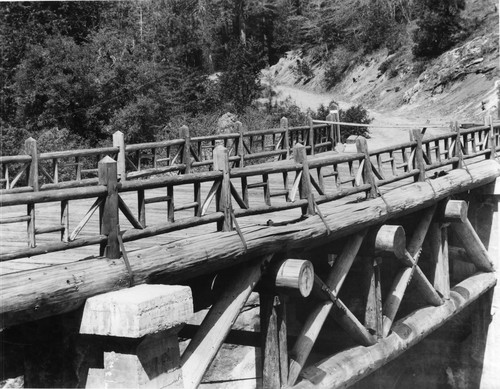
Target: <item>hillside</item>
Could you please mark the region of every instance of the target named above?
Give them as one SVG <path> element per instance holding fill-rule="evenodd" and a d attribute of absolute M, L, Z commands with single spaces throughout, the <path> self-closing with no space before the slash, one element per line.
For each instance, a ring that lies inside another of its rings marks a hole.
<path fill-rule="evenodd" d="M 425 61 L 415 59 L 411 52 L 413 43 L 410 39 L 394 53 L 389 54 L 389 50 L 385 48 L 362 57 L 346 69 L 340 82 L 328 91 L 324 86 L 325 64 L 316 64 L 312 67 L 313 77 L 298 79 L 294 70 L 298 62 L 310 60 L 297 51 L 290 52 L 275 65 L 269 69 L 275 83 L 302 88 L 306 90 L 331 95 L 332 99 L 353 104 L 362 104 L 371 109 L 381 112 L 388 111 L 398 116 L 411 116 L 419 121 L 442 119 L 453 120 L 481 121 L 486 112 L 494 112 L 496 118 L 497 102 L 495 83 L 499 76 L 498 65 L 499 56 L 498 41 L 498 17 L 496 3 L 492 0 L 468 0 L 462 15 L 467 21 L 473 21 L 477 27 L 467 38 L 436 58 Z M 408 25 L 407 31 L 408 37 L 416 26 Z"/>

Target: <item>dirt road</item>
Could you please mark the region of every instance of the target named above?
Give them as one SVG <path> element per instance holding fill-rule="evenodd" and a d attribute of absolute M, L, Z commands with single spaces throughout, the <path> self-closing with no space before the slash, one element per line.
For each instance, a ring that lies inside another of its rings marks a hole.
<path fill-rule="evenodd" d="M 431 135 L 448 132 L 449 125 L 446 118 L 434 118 L 423 121 L 420 119 L 413 119 L 399 112 L 396 113 L 375 111 L 368 108 L 369 113 L 374 121 L 370 124 L 381 127 L 370 128 L 371 137 L 368 144 L 373 148 L 378 148 L 407 141 L 409 138 L 408 132 L 410 128 L 390 128 L 397 126 L 410 126 L 414 128 L 418 128 L 427 127 L 426 134 Z M 278 100 L 282 101 L 289 97 L 303 110 L 310 109 L 315 110 L 322 104 L 327 106 L 330 101 L 334 100 L 339 104 L 340 108 L 345 110 L 353 104 L 342 100 L 341 96 L 335 96 L 331 93 L 319 92 L 315 92 L 287 85 L 279 85 L 274 88 L 278 94 Z"/>

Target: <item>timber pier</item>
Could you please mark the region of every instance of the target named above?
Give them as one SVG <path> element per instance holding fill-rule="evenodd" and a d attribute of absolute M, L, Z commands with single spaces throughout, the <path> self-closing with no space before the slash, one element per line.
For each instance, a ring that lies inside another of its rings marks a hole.
<path fill-rule="evenodd" d="M 490 120 L 481 125 L 463 126 L 456 122 L 444 133 L 429 137 L 423 128 L 411 129 L 407 142 L 372 150 L 365 138 L 358 137 L 355 151 L 341 154 L 334 150 L 341 141 L 340 122 L 334 111 L 327 120 L 291 128 L 284 117 L 279 128 L 245 133 L 240 123 L 235 132 L 193 138 L 185 125 L 176 139 L 127 146 L 120 131 L 113 135 L 113 147 L 39 153 L 36 140 L 26 139 L 24 155 L 0 157 L 1 176 L 0 314 L 3 374 L 24 375 L 25 387 L 198 387 L 224 342 L 251 345 L 258 350 L 255 382 L 262 388 L 340 388 L 352 385 L 385 365 L 453 319 L 476 306 L 487 306 L 497 281 L 495 271 L 500 259 L 500 222 L 497 215 L 500 192 L 500 125 Z M 486 340 L 500 332 L 500 323 L 494 322 L 484 331 L 486 319 L 473 325 L 473 334 L 489 347 L 480 365 L 479 381 L 486 387 L 496 368 L 489 356 L 500 352 L 499 340 Z M 236 330 L 233 325 L 250 297 L 257 293 L 260 309 L 258 331 Z M 194 312 L 206 310 L 202 323 L 192 324 Z M 179 348 L 179 339 L 189 339 L 188 347 Z M 58 354 L 63 362 L 49 361 Z"/>

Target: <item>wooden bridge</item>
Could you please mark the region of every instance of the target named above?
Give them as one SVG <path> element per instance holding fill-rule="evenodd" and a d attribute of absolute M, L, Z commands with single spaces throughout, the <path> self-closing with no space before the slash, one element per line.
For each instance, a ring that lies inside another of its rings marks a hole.
<path fill-rule="evenodd" d="M 78 385 L 197 387 L 224 342 L 239 336 L 262 350 L 262 387 L 344 387 L 358 381 L 414 345 L 496 285 L 493 264 L 499 257 L 497 217 L 493 205 L 498 203 L 500 126 L 492 123 L 465 128 L 454 123 L 446 133 L 423 137 L 424 129 L 413 129 L 407 142 L 372 151 L 360 136 L 352 153 L 334 152 L 341 139 L 338 118 L 331 116 L 326 121 L 303 127 L 289 127 L 285 118 L 276 129 L 232 133 L 192 138 L 187 127 L 181 128 L 179 139 L 125 146 L 121 132 L 114 135 L 112 148 L 39 153 L 35 139 L 26 140 L 24 155 L 2 156 L 1 225 L 0 322 L 6 339 L 26 336 L 27 327 L 77 313 L 81 334 L 106 335 L 115 339 L 92 346 L 101 356 L 96 366 L 79 360 Z M 260 295 L 260 334 L 230 330 L 253 291 Z M 185 325 L 193 313 L 193 302 L 196 310 L 211 307 L 200 325 Z M 24 368 L 26 386 L 40 386 L 40 371 Z M 322 339 L 330 327 L 341 334 L 326 348 Z M 109 362 L 110 350 L 137 358 Z M 178 336 L 192 338 L 186 350 L 179 355 Z M 135 320 L 150 323 L 136 333 Z M 308 358 L 320 348 L 323 359 Z M 169 289 L 157 289 L 158 284 L 178 285 Z M 87 338 L 73 329 L 69 336 Z M 89 355 L 75 351 L 83 361 Z M 30 343 L 39 348 L 39 338 Z M 126 337 L 136 339 L 133 347 Z"/>

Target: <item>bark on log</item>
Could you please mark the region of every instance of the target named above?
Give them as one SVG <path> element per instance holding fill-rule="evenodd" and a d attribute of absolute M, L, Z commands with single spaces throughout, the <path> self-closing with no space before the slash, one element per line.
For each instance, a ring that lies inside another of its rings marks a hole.
<path fill-rule="evenodd" d="M 452 288 L 449 300 L 439 307 L 428 307 L 420 309 L 395 323 L 392 334 L 370 347 L 357 346 L 332 356 L 304 370 L 301 376 L 305 379 L 294 387 L 295 389 L 318 388 L 345 388 L 353 384 L 395 358 L 439 327 L 474 301 L 489 289 L 495 285 L 496 279 L 492 273 L 478 273 Z"/>
<path fill-rule="evenodd" d="M 413 183 L 386 193 L 381 197 L 358 203 L 333 206 L 323 213 L 331 234 L 318 216 L 310 216 L 307 220 L 287 226 L 272 227 L 254 226 L 242 229 L 247 243 L 246 252 L 236 231 L 220 232 L 191 238 L 134 252 L 128 255 L 136 284 L 147 283 L 149 276 L 162 274 L 164 282 L 176 282 L 227 267 L 236 265 L 265 254 L 305 247 L 318 247 L 371 226 L 383 223 L 387 220 L 421 210 L 451 195 L 482 186 L 495 180 L 500 174 L 500 165 L 494 161 L 488 160 L 469 165 L 467 170 L 451 170 L 447 175 L 423 182 Z M 129 277 L 126 265 L 122 260 L 97 257 L 51 267 L 49 278 L 46 267 L 21 273 L 0 275 L 0 327 L 7 327 L 25 321 L 33 320 L 69 311 L 76 308 L 88 297 L 128 286 Z"/>
<path fill-rule="evenodd" d="M 451 226 L 452 230 L 456 233 L 470 257 L 470 258 L 479 270 L 490 272 L 494 271 L 493 263 L 486 249 L 468 219 L 462 223 L 452 223 Z"/>

